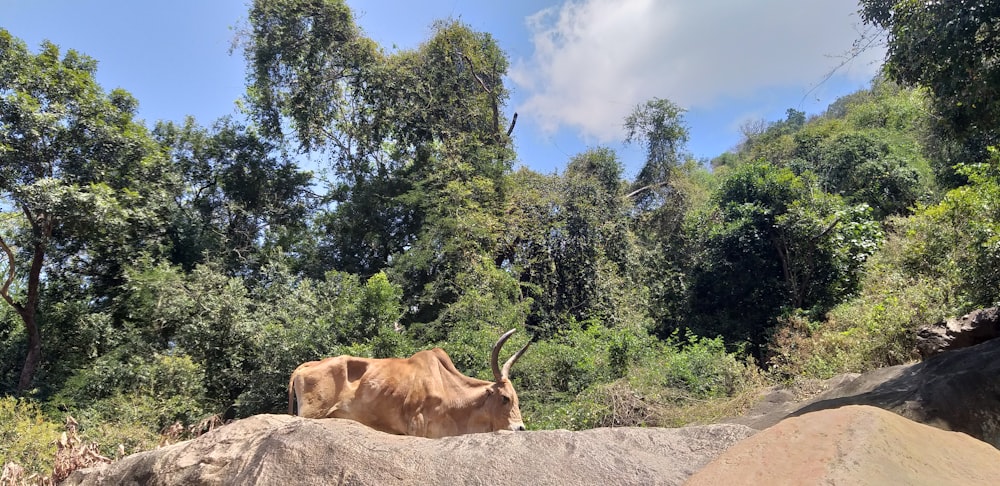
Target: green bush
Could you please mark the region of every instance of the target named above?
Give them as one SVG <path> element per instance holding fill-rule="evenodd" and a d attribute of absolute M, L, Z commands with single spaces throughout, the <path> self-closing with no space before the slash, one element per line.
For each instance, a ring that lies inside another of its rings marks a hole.
<path fill-rule="evenodd" d="M 254 328 L 239 349 L 244 350 L 244 367 L 236 371 L 246 380 L 234 404 L 236 416 L 241 417 L 262 413 L 284 413 L 287 409 L 287 386 L 291 373 L 302 363 L 342 354 L 366 357 L 403 357 L 413 353 L 415 347 L 406 334 L 396 331 L 393 326 L 401 314 L 400 289 L 388 281 L 384 274 L 378 273 L 362 285 L 356 276 L 341 272 L 328 272 L 323 280 L 294 279 L 285 267 L 272 266 L 267 268 L 267 282 L 252 290 L 259 300 L 250 320 Z"/>
<path fill-rule="evenodd" d="M 535 344 L 524 358 L 516 382 L 526 423 L 532 429 L 563 428 L 577 430 L 602 426 L 636 426 L 675 425 L 691 420 L 712 418 L 711 413 L 693 413 L 684 407 L 705 407 L 706 402 L 716 400 L 723 402 L 761 383 L 760 374 L 754 365 L 741 361 L 736 353 L 728 353 L 721 338 L 674 337 L 666 342 L 660 342 L 644 331 L 633 328 L 607 328 L 594 324 L 586 328 L 575 322 L 551 339 Z"/>
<path fill-rule="evenodd" d="M 0 397 L 0 467 L 9 462 L 13 462 L 26 469 L 27 474 L 37 473 L 41 475 L 47 475 L 51 473 L 56 451 L 56 442 L 61 433 L 61 425 L 50 421 L 44 416 L 38 404 L 29 400 L 10 397 Z"/>
<path fill-rule="evenodd" d="M 786 320 L 774 335 L 772 342 L 772 363 L 776 371 L 786 376 L 806 376 L 824 378 L 843 372 L 863 372 L 877 368 L 901 364 L 914 359 L 915 332 L 921 326 L 931 324 L 952 316 L 959 316 L 975 308 L 996 305 L 1000 298 L 1000 227 L 1000 161 L 963 169 L 971 181 L 969 185 L 948 192 L 939 204 L 919 207 L 911 217 L 889 219 L 890 236 L 866 264 L 861 289 L 854 298 L 833 308 L 821 323 L 795 317 Z"/>
<path fill-rule="evenodd" d="M 205 408 L 208 403 L 203 385 L 205 372 L 187 355 L 156 355 L 149 357 L 130 355 L 123 357 L 123 353 L 114 353 L 100 358 L 90 367 L 80 371 L 68 380 L 66 386 L 49 400 L 49 406 L 71 410 L 77 414 L 82 426 L 100 421 L 141 424 L 155 432 L 177 421 L 187 424 L 198 421 L 210 412 Z"/>
<path fill-rule="evenodd" d="M 962 311 L 955 284 L 944 276 L 917 275 L 905 270 L 899 261 L 913 250 L 906 236 L 897 232 L 892 235 L 868 263 L 860 292 L 852 299 L 833 308 L 822 321 L 809 319 L 804 316 L 787 316 L 772 335 L 770 363 L 773 371 L 784 377 L 827 378 L 845 372 L 861 373 L 878 368 L 906 363 L 914 358 L 912 351 L 915 345 L 916 329 Z"/>
<path fill-rule="evenodd" d="M 609 381 L 611 373 L 608 363 L 607 342 L 605 338 L 609 331 L 599 324 L 586 325 L 577 322 L 573 322 L 549 339 L 534 343 L 518 364 L 518 381 L 523 388 L 538 396 L 542 401 L 559 400 L 568 396 L 574 396 L 598 381 Z"/>
<path fill-rule="evenodd" d="M 681 390 L 686 394 L 699 399 L 716 398 L 731 395 L 746 383 L 748 369 L 746 364 L 737 359 L 736 354 L 728 353 L 724 342 L 720 337 L 712 338 L 689 336 L 685 339 L 689 344 L 681 345 L 676 336 L 663 345 L 659 353 L 651 357 L 640 367 L 634 377 L 646 386 L 659 386 Z"/>
<path fill-rule="evenodd" d="M 115 457 L 120 446 L 129 454 L 152 449 L 157 446 L 162 435 L 174 422 L 179 422 L 185 429 L 198 423 L 200 418 L 204 416 L 198 403 L 187 397 L 179 396 L 164 399 L 138 393 L 128 393 L 122 392 L 96 401 L 85 408 L 77 410 L 74 416 L 79 424 L 81 434 L 86 442 L 98 443 L 102 454 L 108 457 Z"/>

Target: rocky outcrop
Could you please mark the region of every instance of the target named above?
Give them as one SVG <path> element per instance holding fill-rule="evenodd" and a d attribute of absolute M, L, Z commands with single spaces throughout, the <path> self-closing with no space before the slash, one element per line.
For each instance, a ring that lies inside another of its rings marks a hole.
<path fill-rule="evenodd" d="M 75 471 L 63 485 L 231 485 L 242 484 L 281 485 L 497 484 L 512 485 L 583 484 L 682 484 L 688 477 L 733 444 L 753 434 L 752 429 L 732 423 L 671 429 L 610 428 L 573 432 L 563 430 L 475 434 L 437 439 L 388 435 L 349 421 L 336 419 L 315 420 L 281 415 L 261 415 L 234 422 L 193 440 L 152 451 L 135 454 L 105 467 Z"/>
<path fill-rule="evenodd" d="M 827 391 L 806 402 L 781 401 L 789 397 L 779 391 L 772 391 L 771 402 L 763 401 L 748 415 L 727 421 L 746 425 L 762 431 L 787 417 L 850 405 L 870 405 L 894 412 L 909 419 L 943 429 L 962 432 L 1000 448 L 1000 340 L 992 340 L 975 346 L 940 354 L 922 362 L 880 369 L 864 374 L 842 375 L 835 380 Z"/>
<path fill-rule="evenodd" d="M 1000 483 L 1000 352 L 1000 338 L 940 354 L 919 363 L 876 370 L 871 373 L 842 375 L 826 383 L 829 389 L 804 403 L 788 390 L 772 389 L 749 413 L 728 423 L 675 429 L 607 428 L 577 432 L 557 431 L 502 432 L 433 439 L 388 435 L 347 420 L 315 420 L 282 415 L 259 415 L 221 427 L 197 439 L 127 457 L 113 464 L 74 472 L 63 484 L 182 485 L 279 484 L 503 484 L 507 485 L 588 484 L 698 484 L 992 484 Z"/>
<path fill-rule="evenodd" d="M 792 417 L 754 435 L 752 429 L 731 423 L 675 429 L 607 428 L 579 432 L 557 431 L 505 432 L 433 439 L 384 434 L 347 420 L 330 419 L 318 420 L 279 415 L 260 415 L 229 424 L 194 440 L 126 457 L 111 465 L 76 471 L 63 484 L 78 485 L 294 485 L 493 484 L 516 485 L 620 485 L 867 484 L 1000 485 L 1000 451 L 963 433 L 945 431 L 909 420 L 896 414 L 868 406 L 847 406 Z"/>
<path fill-rule="evenodd" d="M 925 326 L 918 330 L 916 349 L 920 356 L 925 359 L 945 351 L 970 347 L 1000 337 L 1000 308 L 995 307 L 977 310 L 959 318 L 952 318 L 929 326 Z"/>
<path fill-rule="evenodd" d="M 809 484 L 862 485 L 908 484 L 983 486 L 1000 484 L 1000 451 L 965 434 L 945 431 L 914 422 L 878 408 L 865 406 L 848 406 L 841 408 L 810 413 L 787 419 L 735 445 L 691 477 L 687 484 L 691 486 L 742 485 L 805 485 Z"/>

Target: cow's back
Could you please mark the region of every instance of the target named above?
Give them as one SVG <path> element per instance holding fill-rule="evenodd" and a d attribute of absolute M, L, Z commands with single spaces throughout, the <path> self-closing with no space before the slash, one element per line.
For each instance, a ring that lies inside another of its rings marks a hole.
<path fill-rule="evenodd" d="M 436 361 L 431 359 L 433 355 L 430 351 L 421 351 L 407 359 L 391 358 L 372 360 L 369 367 L 354 385 L 355 394 L 348 412 L 344 417 L 358 421 L 378 430 L 394 434 L 409 435 L 426 435 L 421 426 L 414 430 L 414 423 L 423 421 L 422 413 L 425 407 L 435 408 L 436 390 L 440 381 Z"/>
<path fill-rule="evenodd" d="M 349 406 L 354 397 L 358 384 L 369 368 L 372 360 L 344 355 L 301 364 L 292 374 L 290 386 L 294 391 L 298 406 L 298 415 L 310 418 L 320 418 L 343 417 L 345 408 Z"/>
<path fill-rule="evenodd" d="M 344 355 L 301 365 L 292 375 L 290 386 L 298 399 L 298 415 L 311 418 L 344 418 L 356 421 L 378 430 L 394 434 L 438 437 L 468 432 L 468 417 L 450 411 L 459 403 L 468 402 L 464 395 L 467 390 L 487 386 L 491 383 L 461 375 L 445 352 L 439 348 L 416 353 L 408 359 L 391 358 L 383 359 L 358 358 Z"/>
<path fill-rule="evenodd" d="M 433 437 L 456 435 L 467 432 L 468 416 L 457 409 L 468 403 L 468 392 L 474 389 L 489 386 L 489 382 L 465 376 L 457 370 L 447 353 L 439 348 L 417 352 L 408 359 L 395 359 L 385 360 L 386 367 L 380 367 L 377 379 L 363 379 L 357 394 L 379 405 L 371 408 L 378 414 L 369 425 L 380 430 L 400 434 Z M 368 375 L 375 378 L 376 373 L 369 371 Z"/>

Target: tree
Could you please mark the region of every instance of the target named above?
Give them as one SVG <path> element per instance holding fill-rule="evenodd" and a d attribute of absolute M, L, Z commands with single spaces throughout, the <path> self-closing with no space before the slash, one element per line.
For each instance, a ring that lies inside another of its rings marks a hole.
<path fill-rule="evenodd" d="M 945 292 L 946 302 L 957 316 L 977 308 L 994 306 L 1000 299 L 1000 225 L 1000 153 L 991 148 L 992 159 L 985 163 L 963 166 L 959 169 L 970 179 L 967 185 L 948 191 L 938 204 L 919 207 L 912 217 L 896 222 L 894 235 L 900 244 L 892 262 L 894 269 L 918 281 L 932 282 Z"/>
<path fill-rule="evenodd" d="M 662 338 L 667 338 L 677 329 L 684 326 L 690 315 L 690 276 L 692 266 L 704 241 L 688 228 L 688 221 L 705 210 L 717 176 L 709 172 L 698 162 L 690 160 L 674 170 L 669 186 L 664 187 L 662 205 L 652 210 L 634 211 L 630 222 L 637 241 L 638 261 L 636 272 L 641 283 L 647 290 L 649 299 L 648 314 L 652 319 L 655 333 Z"/>
<path fill-rule="evenodd" d="M 789 156 L 793 145 L 792 140 L 806 123 L 806 117 L 804 112 L 789 108 L 786 112 L 786 119 L 769 123 L 765 122 L 763 126 L 759 125 L 744 126 L 744 140 L 740 142 L 739 151 L 744 160 L 753 162 L 761 160 L 767 160 L 773 163 L 783 163 Z M 721 161 L 717 161 L 716 165 L 721 165 Z"/>
<path fill-rule="evenodd" d="M 657 190 L 669 184 L 671 171 L 683 161 L 685 145 L 689 138 L 688 130 L 683 120 L 684 110 L 668 99 L 653 98 L 642 105 L 636 106 L 631 114 L 625 119 L 626 143 L 640 143 L 645 146 L 647 154 L 645 163 L 633 184 L 633 190 L 630 195 L 637 198 L 640 206 L 655 205 Z"/>
<path fill-rule="evenodd" d="M 169 154 L 183 181 L 182 192 L 176 196 L 176 207 L 168 233 L 171 243 L 171 261 L 190 271 L 196 265 L 211 260 L 221 261 L 227 274 L 248 277 L 256 276 L 265 263 L 263 253 L 267 245 L 287 250 L 294 249 L 305 226 L 314 199 L 308 189 L 313 177 L 310 172 L 302 171 L 271 142 L 263 138 L 251 127 L 245 127 L 228 118 L 220 119 L 211 130 L 204 129 L 189 118 L 182 127 L 170 122 L 161 122 L 154 131 L 154 135 Z"/>
<path fill-rule="evenodd" d="M 889 143 L 862 132 L 848 132 L 824 141 L 817 147 L 816 159 L 812 161 L 811 168 L 818 173 L 824 190 L 831 193 L 839 194 L 851 203 L 864 203 L 873 208 L 875 217 L 880 220 L 895 214 L 902 214 L 914 205 L 918 198 L 920 190 L 919 177 L 915 170 L 898 157 L 893 155 Z"/>
<path fill-rule="evenodd" d="M 613 308 L 615 301 L 608 285 L 621 282 L 623 276 L 628 275 L 632 241 L 626 219 L 625 200 L 622 196 L 621 165 L 613 151 L 599 147 L 580 154 L 570 160 L 564 176 L 563 222 L 555 252 L 558 272 L 558 282 L 556 307 L 559 313 L 579 321 L 595 318 L 609 326 L 614 325 L 620 309 Z"/>
<path fill-rule="evenodd" d="M 517 279 L 521 293 L 531 300 L 531 309 L 527 316 L 526 326 L 541 335 L 554 333 L 559 319 L 555 307 L 556 295 L 555 290 L 559 279 L 556 262 L 556 251 L 558 247 L 553 240 L 561 226 L 562 210 L 562 177 L 556 174 L 544 175 L 522 167 L 507 177 L 505 193 L 504 227 L 497 256 L 496 266 L 508 270 Z"/>
<path fill-rule="evenodd" d="M 669 100 L 654 98 L 636 108 L 625 120 L 626 143 L 641 142 L 646 148 L 646 162 L 631 186 L 628 195 L 635 207 L 631 215 L 630 225 L 637 240 L 634 270 L 629 271 L 649 294 L 648 313 L 654 320 L 655 329 L 668 335 L 683 313 L 687 302 L 684 275 L 690 263 L 690 242 L 681 226 L 691 206 L 691 174 L 696 170 L 697 162 L 688 158 L 684 148 L 690 136 L 683 118 L 684 110 Z"/>
<path fill-rule="evenodd" d="M 930 190 L 931 165 L 924 155 L 925 126 L 929 118 L 924 95 L 920 90 L 904 89 L 890 81 L 876 77 L 870 88 L 847 95 L 834 102 L 823 115 L 806 120 L 805 113 L 792 109 L 787 110 L 786 119 L 769 124 L 767 128 L 743 141 L 732 165 L 763 160 L 781 167 L 788 167 L 798 174 L 812 172 L 817 175 L 824 191 L 840 195 L 851 204 L 865 203 L 873 208 L 876 219 L 882 220 L 891 215 L 905 213 Z"/>
<path fill-rule="evenodd" d="M 0 29 L 0 189 L 5 214 L 15 215 L 26 229 L 9 239 L 0 239 L 6 262 L 6 274 L 0 295 L 18 313 L 26 328 L 27 353 L 17 387 L 21 393 L 30 387 L 42 357 L 42 337 L 37 316 L 44 277 L 48 279 L 76 270 L 92 277 L 78 280 L 78 288 L 98 285 L 106 278 L 118 279 L 123 259 L 110 257 L 125 246 L 143 242 L 148 251 L 157 251 L 158 208 L 164 203 L 171 177 L 145 129 L 133 120 L 136 101 L 122 89 L 105 94 L 94 79 L 97 62 L 70 49 L 61 58 L 58 46 L 45 42 L 37 55 L 30 54 L 23 42 Z M 54 253 L 58 257 L 48 262 L 46 257 Z"/>
<path fill-rule="evenodd" d="M 345 122 L 353 115 L 350 104 L 344 103 L 346 96 L 363 92 L 367 74 L 374 70 L 379 56 L 376 45 L 362 35 L 348 6 L 341 0 L 277 0 L 279 1 L 253 1 L 249 14 L 250 31 L 244 40 L 248 67 L 248 96 L 253 113 L 267 136 L 274 136 L 283 134 L 283 124 L 287 121 L 297 137 L 301 147 L 307 150 L 315 146 L 324 146 L 332 141 L 350 143 L 344 139 L 331 140 L 331 128 Z M 359 140 L 356 148 L 364 155 L 371 147 Z"/>
<path fill-rule="evenodd" d="M 888 34 L 888 50 L 886 58 L 886 68 L 890 76 L 900 82 L 925 86 L 932 92 L 935 109 L 943 116 L 944 125 L 940 128 L 977 148 L 979 161 L 985 159 L 985 147 L 1000 141 L 1000 66 L 996 61 L 1000 44 L 1000 31 L 997 27 L 1000 16 L 1000 3 L 981 0 L 959 0 L 943 2 L 860 0 L 861 14 L 865 22 L 885 29 Z"/>
<path fill-rule="evenodd" d="M 491 35 L 477 32 L 454 20 L 436 23 L 432 37 L 417 49 L 385 56 L 373 41 L 362 36 L 344 3 L 336 0 L 255 1 L 250 17 L 252 29 L 247 45 L 251 87 L 249 95 L 263 126 L 276 133 L 285 124 L 292 129 L 303 149 L 328 148 L 333 175 L 328 194 L 329 208 L 317 218 L 324 233 L 316 244 L 320 269 L 333 268 L 367 277 L 391 266 L 389 273 L 404 289 L 408 323 L 434 321 L 441 309 L 458 300 L 462 290 L 455 287 L 456 277 L 485 259 L 492 261 L 496 251 L 504 175 L 509 172 L 514 155 L 499 115 L 508 95 L 502 80 L 509 64 Z"/>
<path fill-rule="evenodd" d="M 316 244 L 321 268 L 333 268 L 369 276 L 401 260 L 395 256 L 413 252 L 410 261 L 422 253 L 425 260 L 443 243 L 436 238 L 458 239 L 461 233 L 446 229 L 456 194 L 472 194 L 477 210 L 498 212 L 502 176 L 509 170 L 514 156 L 500 119 L 501 108 L 508 95 L 503 83 L 508 61 L 492 37 L 453 21 L 436 23 L 432 37 L 418 49 L 386 55 L 356 27 L 348 7 L 338 0 L 255 1 L 249 15 L 252 29 L 247 40 L 251 103 L 266 133 L 279 133 L 283 125 L 291 128 L 303 149 L 328 148 L 333 172 L 327 199 L 331 207 L 317 218 L 325 233 Z M 414 282 L 405 295 L 411 305 L 428 282 Z M 436 279 L 435 275 L 400 270 L 400 274 Z M 416 268 L 448 268 L 426 262 L 409 265 Z M 453 296 L 433 305 L 445 305 Z M 426 228 L 440 224 L 441 231 Z"/>
<path fill-rule="evenodd" d="M 615 153 L 606 148 L 596 148 L 572 157 L 563 176 L 544 176 L 522 169 L 510 178 L 508 208 L 499 265 L 509 270 L 520 282 L 526 296 L 531 298 L 532 307 L 526 323 L 540 336 L 550 336 L 574 322 L 600 323 L 609 327 L 640 323 L 644 300 L 635 298 L 636 241 L 629 225 L 630 203 L 623 193 L 624 183 L 621 178 L 621 165 Z"/>
<path fill-rule="evenodd" d="M 881 237 L 879 225 L 871 219 L 867 206 L 847 206 L 840 197 L 822 192 L 810 173 L 799 177 L 789 169 L 762 163 L 751 163 L 736 168 L 722 183 L 713 197 L 717 209 L 695 225 L 705 243 L 705 252 L 694 270 L 692 290 L 695 331 L 700 335 L 723 335 L 730 341 L 750 342 L 759 356 L 775 318 L 783 312 L 801 309 L 820 315 L 857 288 L 861 263 L 875 250 Z"/>

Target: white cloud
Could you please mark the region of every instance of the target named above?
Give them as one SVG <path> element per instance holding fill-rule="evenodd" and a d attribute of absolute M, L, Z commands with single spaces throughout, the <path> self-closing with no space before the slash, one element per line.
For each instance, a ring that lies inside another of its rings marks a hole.
<path fill-rule="evenodd" d="M 510 72 L 512 80 L 526 97 L 517 110 L 537 121 L 545 131 L 552 132 L 563 126 L 577 129 L 582 136 L 604 142 L 620 138 L 623 118 L 638 104 L 653 97 L 667 98 L 686 108 L 708 108 L 715 103 L 748 97 L 760 90 L 790 86 L 804 93 L 841 62 L 837 57 L 850 49 L 862 26 L 856 12 L 857 4 L 849 0 L 700 0 L 568 0 L 562 5 L 546 9 L 526 18 L 535 49 L 530 59 L 516 59 Z M 853 62 L 842 74 L 864 83 L 874 75 L 884 52 L 874 49 Z"/>

